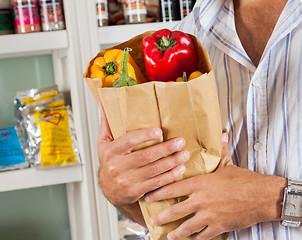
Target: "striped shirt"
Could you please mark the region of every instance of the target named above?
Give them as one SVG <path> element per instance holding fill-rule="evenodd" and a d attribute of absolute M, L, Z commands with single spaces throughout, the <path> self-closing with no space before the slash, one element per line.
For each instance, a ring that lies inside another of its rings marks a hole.
<path fill-rule="evenodd" d="M 207 50 L 215 72 L 222 118 L 222 124 L 228 131 L 230 135 L 230 147 L 234 163 L 238 166 L 246 168 L 260 173 L 276 175 L 288 178 L 302 179 L 302 74 L 302 0 L 289 0 L 282 12 L 268 42 L 257 68 L 250 59 L 242 46 L 235 28 L 233 0 L 198 0 L 192 12 L 174 28 L 193 34 L 198 38 Z M 246 229 L 236 231 L 228 234 L 228 239 L 265 240 L 302 240 L 302 227 L 296 228 L 283 227 L 278 221 L 258 224 Z"/>

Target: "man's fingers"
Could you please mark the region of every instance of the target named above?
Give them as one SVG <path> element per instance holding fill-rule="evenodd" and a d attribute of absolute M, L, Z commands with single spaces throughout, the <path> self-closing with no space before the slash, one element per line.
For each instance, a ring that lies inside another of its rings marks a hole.
<path fill-rule="evenodd" d="M 176 153 L 158 160 L 158 161 L 153 162 L 142 167 L 139 167 L 137 171 L 137 179 L 141 180 L 142 181 L 147 178 L 151 178 L 166 172 L 184 163 L 189 160 L 190 155 L 188 151 L 181 151 Z"/>
<path fill-rule="evenodd" d="M 196 214 L 196 215 L 187 220 L 183 223 L 176 229 L 168 234 L 167 238 L 170 239 L 176 240 L 180 240 L 184 238 L 185 237 L 190 236 L 195 233 L 201 231 L 205 228 L 201 223 L 201 220 L 199 220 L 203 217 L 199 215 L 201 214 Z"/>
<path fill-rule="evenodd" d="M 136 168 L 144 166 L 149 164 L 155 162 L 155 161 L 179 151 L 184 148 L 185 144 L 185 140 L 182 138 L 175 138 L 159 144 L 154 145 L 144 149 L 138 150 L 130 154 L 133 161 L 132 161 L 128 163 L 130 168 Z"/>
<path fill-rule="evenodd" d="M 142 183 L 142 189 L 144 193 L 160 188 L 175 181 L 177 179 L 182 176 L 182 175 L 185 171 L 185 166 L 183 165 L 179 165 L 181 166 L 176 167 L 169 171 L 153 178 L 149 179 Z"/>
<path fill-rule="evenodd" d="M 190 204 L 189 200 L 185 200 L 172 206 L 168 208 L 160 213 L 156 215 L 151 217 L 151 222 L 153 226 L 160 226 L 165 224 L 171 222 L 178 220 L 187 216 L 193 213 L 194 213 L 195 209 L 193 204 Z"/>
<path fill-rule="evenodd" d="M 192 181 L 193 178 L 189 178 L 172 184 L 170 184 L 159 189 L 153 192 L 148 193 L 145 197 L 146 202 L 155 202 L 167 199 L 170 199 L 178 197 L 186 196 L 190 195 L 192 191 L 191 186 L 193 186 Z"/>
<path fill-rule="evenodd" d="M 210 226 L 212 227 L 207 227 L 203 230 L 198 233 L 193 235 L 193 240 L 204 240 L 211 239 L 217 236 L 222 233 L 218 233 L 219 230 L 214 227 L 216 226 Z"/>
<path fill-rule="evenodd" d="M 135 130 L 127 133 L 116 139 L 113 147 L 115 152 L 121 154 L 130 153 L 133 148 L 137 145 L 142 143 L 158 139 L 163 136 L 162 135 L 162 130 L 159 128 L 143 128 L 145 129 Z"/>
<path fill-rule="evenodd" d="M 101 117 L 101 122 L 100 127 L 98 140 L 98 144 L 106 142 L 110 142 L 113 141 L 113 137 L 109 126 L 108 122 L 103 106 L 101 102 L 100 101 L 99 105 Z"/>
<path fill-rule="evenodd" d="M 228 134 L 226 132 L 222 134 L 222 149 L 221 160 L 219 165 L 220 167 L 225 166 L 230 166 L 234 165 L 233 163 L 229 149 L 229 143 L 228 145 L 229 138 Z"/>

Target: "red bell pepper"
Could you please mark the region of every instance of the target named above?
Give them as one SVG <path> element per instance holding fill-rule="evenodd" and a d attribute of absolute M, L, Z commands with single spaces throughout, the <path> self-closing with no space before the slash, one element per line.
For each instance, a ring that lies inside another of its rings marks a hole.
<path fill-rule="evenodd" d="M 175 81 L 177 77 L 182 76 L 184 71 L 188 75 L 197 70 L 197 55 L 196 48 L 192 40 L 188 35 L 183 32 L 179 31 L 171 31 L 167 29 L 163 29 L 155 32 L 150 36 L 145 37 L 142 42 L 142 47 L 144 55 L 145 64 L 148 81 Z"/>

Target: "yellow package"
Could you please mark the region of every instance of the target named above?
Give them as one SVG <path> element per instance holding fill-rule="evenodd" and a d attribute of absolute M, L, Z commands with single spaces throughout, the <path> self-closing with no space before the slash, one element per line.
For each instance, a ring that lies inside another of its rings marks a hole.
<path fill-rule="evenodd" d="M 74 129 L 70 127 L 71 119 L 71 112 L 69 108 L 65 107 L 56 108 L 46 109 L 38 111 L 34 111 L 34 115 L 35 121 L 37 127 L 40 131 L 41 142 L 40 143 L 40 149 L 39 153 L 40 157 L 36 158 L 36 162 L 35 165 L 40 165 L 41 167 L 63 165 L 77 163 L 77 160 L 75 152 L 77 153 L 75 142 L 73 138 L 75 135 L 69 130 Z"/>

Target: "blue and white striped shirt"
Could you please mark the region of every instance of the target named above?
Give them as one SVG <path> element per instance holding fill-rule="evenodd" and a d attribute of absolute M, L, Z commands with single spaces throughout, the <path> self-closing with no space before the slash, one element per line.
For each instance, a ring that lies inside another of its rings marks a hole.
<path fill-rule="evenodd" d="M 302 179 L 302 74 L 302 0 L 289 0 L 285 6 L 265 49 L 258 67 L 253 64 L 241 44 L 235 28 L 233 0 L 198 0 L 192 12 L 175 28 L 196 35 L 208 51 L 215 74 L 217 83 L 222 119 L 222 125 L 229 131 L 230 137 L 231 152 L 235 164 L 260 173 Z M 260 223 L 249 228 L 233 232 L 228 235 L 228 239 L 265 240 L 298 240 L 302 239 L 302 227 L 296 228 L 283 227 L 278 221 L 268 223 Z"/>

